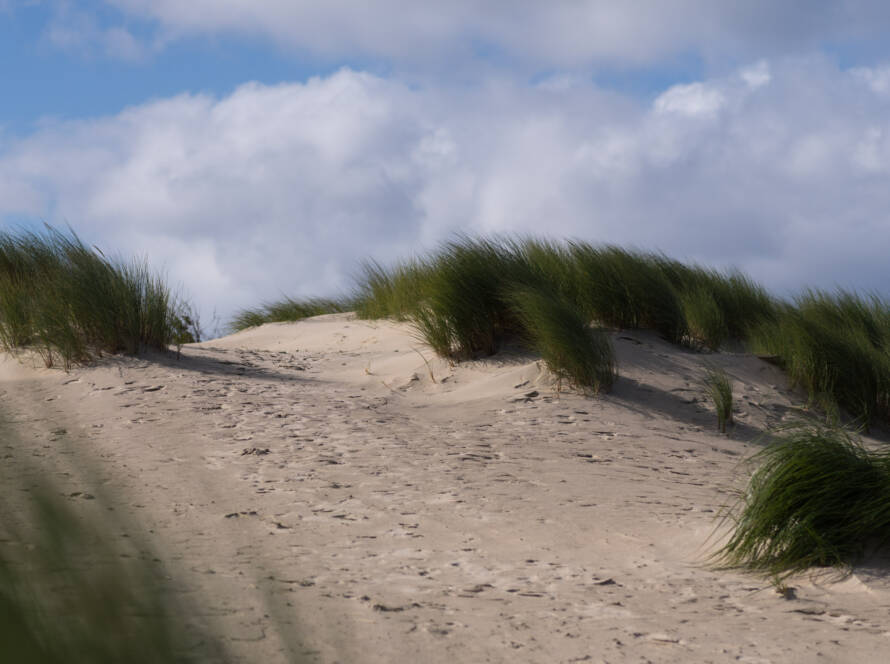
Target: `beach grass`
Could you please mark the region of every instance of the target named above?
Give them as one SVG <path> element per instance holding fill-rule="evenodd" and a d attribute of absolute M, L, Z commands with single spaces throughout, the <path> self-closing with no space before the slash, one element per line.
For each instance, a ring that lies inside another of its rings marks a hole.
<path fill-rule="evenodd" d="M 715 407 L 718 421 L 718 428 L 721 433 L 726 433 L 727 424 L 733 424 L 732 408 L 733 404 L 732 386 L 728 375 L 720 368 L 711 367 L 707 369 L 705 380 L 705 387 Z"/>
<path fill-rule="evenodd" d="M 358 278 L 358 292 L 354 299 L 358 317 L 364 319 L 373 319 L 390 318 L 400 321 L 406 321 L 418 308 L 423 296 L 425 282 L 430 272 L 430 268 L 423 260 L 413 259 L 396 265 L 391 268 L 387 268 L 374 261 L 366 261 L 362 266 L 361 274 Z"/>
<path fill-rule="evenodd" d="M 231 331 L 235 332 L 272 322 L 292 322 L 319 315 L 352 311 L 355 307 L 354 302 L 345 299 L 341 300 L 326 298 L 317 298 L 297 299 L 286 297 L 280 300 L 264 304 L 257 308 L 240 310 L 234 317 L 230 324 Z"/>
<path fill-rule="evenodd" d="M 529 346 L 539 353 L 551 371 L 559 381 L 564 381 L 583 391 L 595 393 L 609 389 L 618 375 L 610 336 L 600 328 L 591 327 L 575 306 L 551 293 L 530 288 L 518 288 L 511 295 L 511 303 L 524 329 Z"/>
<path fill-rule="evenodd" d="M 744 495 L 725 515 L 735 524 L 731 537 L 714 558 L 725 566 L 740 567 L 778 579 L 811 567 L 832 566 L 845 569 L 869 552 L 890 544 L 890 452 L 867 450 L 855 436 L 843 428 L 804 423 L 778 433 L 774 442 L 753 457 L 756 467 Z"/>
<path fill-rule="evenodd" d="M 132 551 L 125 551 L 111 545 L 108 530 L 77 516 L 50 486 L 30 487 L 26 495 L 17 484 L 6 481 L 1 498 L 8 498 L 13 490 L 28 496 L 28 513 L 17 513 L 18 525 L 8 510 L 0 523 L 0 639 L 3 661 L 48 664 L 116 664 L 122 662 L 153 664 L 196 661 L 186 655 L 195 635 L 186 636 L 180 625 L 188 610 L 173 601 L 156 564 Z M 8 508 L 13 507 L 6 499 L 2 502 Z"/>
<path fill-rule="evenodd" d="M 619 329 L 653 329 L 671 343 L 680 343 L 685 335 L 686 327 L 678 291 L 671 283 L 653 255 L 611 246 L 596 247 L 585 243 L 573 242 L 570 246 L 570 256 L 575 265 L 579 305 L 588 316 L 603 326 Z"/>
<path fill-rule="evenodd" d="M 688 341 L 692 346 L 717 351 L 724 344 L 729 336 L 729 331 L 724 311 L 710 289 L 703 287 L 697 287 L 684 292 L 681 298 L 682 305 L 687 327 Z"/>
<path fill-rule="evenodd" d="M 533 238 L 475 238 L 460 235 L 428 255 L 386 267 L 374 262 L 366 263 L 359 279 L 355 302 L 360 318 L 389 317 L 413 322 L 422 336 L 439 354 L 457 359 L 489 354 L 521 330 L 511 306 L 510 292 L 518 285 L 546 291 L 574 305 L 591 324 L 614 329 L 653 329 L 668 341 L 716 350 L 728 339 L 744 341 L 752 324 L 774 319 L 775 301 L 759 286 L 739 272 L 724 273 L 684 265 L 658 254 L 628 250 L 611 245 L 598 246 L 576 241 L 564 243 Z"/>
<path fill-rule="evenodd" d="M 737 271 L 721 271 L 680 262 L 661 254 L 575 241 L 562 242 L 526 237 L 476 237 L 460 235 L 426 254 L 386 266 L 367 260 L 359 273 L 353 295 L 338 299 L 284 300 L 239 313 L 232 325 L 235 330 L 276 320 L 297 320 L 308 316 L 354 309 L 362 319 L 390 318 L 411 323 L 419 337 L 440 356 L 455 361 L 488 356 L 514 341 L 535 345 L 532 318 L 541 331 L 540 310 L 530 319 L 527 310 L 537 295 L 516 298 L 516 293 L 537 293 L 553 300 L 554 329 L 566 326 L 566 306 L 575 310 L 574 316 L 592 328 L 606 330 L 651 329 L 668 341 L 698 350 L 719 351 L 731 343 L 774 358 L 788 373 L 790 384 L 802 386 L 809 394 L 810 404 L 835 419 L 847 415 L 865 424 L 890 417 L 890 306 L 884 299 L 847 292 L 806 291 L 791 300 L 777 299 L 749 277 Z M 27 334 L 20 294 L 12 287 L 1 294 L 6 312 L 5 337 L 16 340 Z M 589 352 L 586 340 L 576 353 Z"/>
<path fill-rule="evenodd" d="M 65 233 L 47 226 L 44 232 L 0 232 L 0 347 L 12 353 L 27 347 L 39 353 L 48 367 L 60 364 L 66 368 L 105 353 L 137 353 L 147 349 L 165 350 L 171 345 L 197 341 L 200 334 L 198 323 L 187 304 L 173 294 L 160 275 L 153 272 L 144 260 L 123 261 L 109 259 L 98 250 L 88 247 L 72 232 Z"/>
<path fill-rule="evenodd" d="M 890 309 L 886 301 L 875 295 L 864 297 L 842 290 L 832 294 L 809 289 L 782 308 L 776 320 L 763 324 L 751 334 L 752 347 L 756 350 L 778 356 L 792 383 L 805 389 L 813 406 L 818 406 L 830 416 L 835 416 L 841 408 L 866 426 L 875 419 L 887 420 L 890 410 Z"/>

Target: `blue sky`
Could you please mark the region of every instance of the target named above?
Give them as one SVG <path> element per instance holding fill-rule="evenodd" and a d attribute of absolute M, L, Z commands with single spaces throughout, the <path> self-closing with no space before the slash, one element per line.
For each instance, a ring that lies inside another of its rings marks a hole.
<path fill-rule="evenodd" d="M 538 234 L 659 249 L 682 259 L 742 268 L 778 292 L 838 285 L 890 295 L 890 38 L 890 7 L 865 0 L 716 3 L 705 0 L 587 0 L 454 2 L 247 0 L 95 0 L 91 2 L 0 0 L 0 224 L 69 224 L 91 243 L 124 255 L 146 255 L 193 299 L 206 320 L 285 294 L 297 296 L 343 292 L 361 259 L 391 260 L 431 247 L 455 232 Z"/>

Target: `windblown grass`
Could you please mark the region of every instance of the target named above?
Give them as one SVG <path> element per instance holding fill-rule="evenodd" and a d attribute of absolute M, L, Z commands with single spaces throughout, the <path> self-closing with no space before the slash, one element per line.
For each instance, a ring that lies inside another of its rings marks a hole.
<path fill-rule="evenodd" d="M 725 433 L 727 425 L 733 423 L 732 409 L 733 403 L 732 388 L 730 380 L 724 370 L 717 368 L 709 368 L 706 373 L 705 384 L 707 390 L 716 410 L 718 422 L 718 427 L 721 433 Z"/>
<path fill-rule="evenodd" d="M 725 342 L 729 336 L 729 331 L 724 312 L 711 290 L 704 287 L 697 287 L 682 293 L 681 300 L 687 327 L 688 339 L 691 345 L 717 351 Z"/>
<path fill-rule="evenodd" d="M 622 329 L 642 328 L 655 330 L 670 342 L 678 343 L 683 339 L 686 327 L 678 292 L 672 285 L 654 256 L 625 250 L 614 246 L 596 247 L 583 243 L 572 243 L 570 255 L 575 264 L 579 295 L 579 305 L 588 316 L 606 326 Z"/>
<path fill-rule="evenodd" d="M 794 305 L 785 305 L 775 321 L 764 324 L 752 334 L 752 346 L 757 350 L 779 357 L 793 384 L 802 386 L 808 393 L 811 404 L 821 407 L 832 415 L 842 408 L 866 425 L 876 418 L 887 419 L 890 411 L 890 306 L 878 296 L 864 298 L 845 291 L 830 294 L 819 291 L 807 291 L 796 299 Z"/>
<path fill-rule="evenodd" d="M 847 567 L 868 551 L 890 544 L 890 453 L 870 451 L 844 429 L 809 425 L 799 425 L 780 434 L 774 443 L 753 457 L 758 465 L 743 496 L 727 515 L 736 524 L 732 536 L 715 558 L 727 566 L 738 566 L 779 579 L 814 566 Z"/>
<path fill-rule="evenodd" d="M 617 376 L 614 354 L 610 337 L 601 328 L 592 328 L 573 305 L 560 298 L 554 298 L 551 293 L 528 288 L 519 288 L 511 295 L 511 301 L 532 348 L 539 352 L 549 368 L 560 381 L 564 380 L 582 390 L 594 393 L 609 389 Z"/>
<path fill-rule="evenodd" d="M 875 296 L 865 298 L 842 291 L 834 295 L 809 290 L 791 302 L 779 301 L 747 276 L 737 271 L 724 272 L 682 263 L 659 254 L 577 242 L 562 243 L 529 238 L 478 238 L 459 236 L 429 254 L 386 267 L 372 261 L 365 263 L 354 297 L 341 300 L 289 300 L 240 313 L 233 324 L 235 330 L 273 320 L 288 320 L 354 308 L 361 318 L 391 318 L 410 322 L 423 340 L 439 355 L 456 361 L 493 354 L 508 341 L 534 339 L 529 320 L 514 293 L 533 291 L 561 304 L 551 312 L 566 326 L 566 308 L 573 308 L 578 319 L 594 327 L 618 329 L 652 329 L 670 342 L 717 352 L 731 342 L 774 357 L 787 369 L 791 383 L 806 388 L 812 404 L 833 415 L 843 411 L 867 423 L 877 418 L 890 419 L 890 304 Z M 5 309 L 9 311 L 6 334 L 9 339 L 22 338 L 21 309 L 15 289 L 7 289 Z"/>
<path fill-rule="evenodd" d="M 311 298 L 303 300 L 285 298 L 279 301 L 265 304 L 257 309 L 248 309 L 238 312 L 230 325 L 232 331 L 238 331 L 272 322 L 291 322 L 318 315 L 350 311 L 355 308 L 353 301 L 321 298 Z"/>
<path fill-rule="evenodd" d="M 436 255 L 429 259 L 421 290 L 421 297 L 415 309 L 408 317 L 424 339 L 439 356 L 461 359 L 494 354 L 508 338 L 515 337 L 520 330 L 509 302 L 509 293 L 514 285 L 526 282 L 529 276 L 526 262 L 506 245 L 495 241 L 461 238 L 445 245 Z"/>
<path fill-rule="evenodd" d="M 365 319 L 391 318 L 401 321 L 407 320 L 417 310 L 422 299 L 426 280 L 430 272 L 430 267 L 420 260 L 412 260 L 388 269 L 373 261 L 366 262 L 359 278 L 359 291 L 355 299 L 356 312 L 359 317 Z"/>
<path fill-rule="evenodd" d="M 766 322 L 775 320 L 778 304 L 763 288 L 741 273 L 736 271 L 725 273 L 697 266 L 689 266 L 663 256 L 655 256 L 654 260 L 678 293 L 683 306 L 687 327 L 687 341 L 694 346 L 717 350 L 728 340 L 745 341 L 752 329 Z"/>
<path fill-rule="evenodd" d="M 29 487 L 31 513 L 27 514 L 27 528 L 12 526 L 8 493 L 2 496 L 5 512 L 0 528 L 0 637 L 3 661 L 48 664 L 117 664 L 121 662 L 152 664 L 193 661 L 184 654 L 193 644 L 181 627 L 184 608 L 173 603 L 164 587 L 165 582 L 147 560 L 139 561 L 133 553 L 116 550 L 105 530 L 86 523 L 67 508 L 49 487 Z M 7 481 L 3 492 L 14 491 Z"/>
<path fill-rule="evenodd" d="M 0 347 L 10 352 L 29 347 L 39 353 L 48 367 L 60 363 L 64 366 L 86 361 L 102 353 L 137 353 L 150 348 L 163 350 L 174 344 L 196 341 L 200 333 L 197 322 L 186 304 L 175 298 L 160 276 L 153 273 L 144 261 L 125 262 L 108 259 L 96 250 L 86 247 L 74 233 L 66 234 L 48 227 L 44 233 L 22 232 L 18 233 L 0 232 Z"/>
<path fill-rule="evenodd" d="M 560 243 L 528 238 L 472 238 L 461 235 L 429 255 L 386 268 L 376 263 L 366 263 L 356 298 L 357 311 L 363 318 L 388 317 L 412 321 L 424 339 L 441 355 L 457 359 L 493 353 L 507 339 L 521 332 L 509 293 L 518 285 L 548 292 L 573 305 L 588 322 L 617 329 L 654 329 L 669 341 L 717 349 L 729 338 L 743 340 L 751 324 L 773 318 L 774 301 L 758 286 L 739 273 L 724 274 L 684 265 L 661 256 L 609 246 L 598 247 L 581 242 Z"/>

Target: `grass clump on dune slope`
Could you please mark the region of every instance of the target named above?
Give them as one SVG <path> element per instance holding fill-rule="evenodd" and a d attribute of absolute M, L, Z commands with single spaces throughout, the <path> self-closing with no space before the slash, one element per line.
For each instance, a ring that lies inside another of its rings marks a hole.
<path fill-rule="evenodd" d="M 392 318 L 412 323 L 421 338 L 440 356 L 455 360 L 491 355 L 510 340 L 523 340 L 534 345 L 530 319 L 514 293 L 535 292 L 561 304 L 553 307 L 554 325 L 569 325 L 565 308 L 574 309 L 572 327 L 580 320 L 593 328 L 652 329 L 670 342 L 717 352 L 729 343 L 744 344 L 756 352 L 773 356 L 788 372 L 790 381 L 807 389 L 812 403 L 834 414 L 844 410 L 867 423 L 877 418 L 890 418 L 890 306 L 878 297 L 864 298 L 842 291 L 834 295 L 810 291 L 790 302 L 777 300 L 751 279 L 736 271 L 724 272 L 679 262 L 659 254 L 577 242 L 558 242 L 527 238 L 475 238 L 461 235 L 431 253 L 387 267 L 371 262 L 365 264 L 355 296 L 342 300 L 289 300 L 240 313 L 233 326 L 238 329 L 272 320 L 294 320 L 308 316 L 354 309 L 361 318 Z M 18 334 L 10 325 L 10 335 Z"/>
<path fill-rule="evenodd" d="M 733 424 L 732 407 L 733 400 L 732 393 L 732 386 L 729 377 L 724 370 L 717 368 L 709 368 L 706 373 L 705 384 L 707 391 L 713 402 L 716 410 L 718 421 L 718 427 L 721 433 L 725 433 L 727 424 Z"/>
<path fill-rule="evenodd" d="M 870 550 L 890 544 L 890 453 L 869 451 L 844 429 L 802 425 L 779 434 L 775 442 L 753 457 L 758 465 L 742 498 L 728 515 L 735 523 L 734 533 L 717 555 L 718 561 L 730 566 L 740 566 L 753 571 L 780 578 L 813 566 L 848 566 Z"/>
<path fill-rule="evenodd" d="M 877 418 L 887 420 L 890 412 L 890 305 L 876 296 L 865 298 L 842 290 L 833 295 L 819 291 L 807 291 L 790 304 L 782 308 L 776 320 L 762 325 L 752 333 L 752 344 L 754 348 L 778 357 L 793 384 L 802 386 L 807 392 L 811 403 L 821 407 L 831 414 L 842 408 L 866 424 Z"/>
<path fill-rule="evenodd" d="M 510 292 L 517 285 L 551 293 L 576 307 L 580 315 L 597 325 L 620 329 L 654 329 L 670 342 L 705 346 L 716 350 L 726 339 L 743 339 L 752 322 L 773 318 L 774 301 L 761 288 L 742 275 L 691 268 L 660 255 L 577 242 L 561 243 L 528 238 L 508 239 L 479 239 L 461 236 L 427 256 L 386 268 L 374 263 L 366 267 L 356 300 L 360 317 L 389 317 L 413 321 L 426 341 L 441 355 L 458 358 L 491 353 L 506 339 L 522 331 L 511 305 Z"/>
<path fill-rule="evenodd" d="M 574 306 L 562 299 L 554 297 L 549 293 L 527 288 L 519 288 L 511 294 L 511 301 L 515 311 L 524 328 L 528 344 L 540 354 L 550 369 L 560 381 L 564 380 L 582 390 L 596 392 L 609 390 L 617 375 L 614 354 L 610 337 L 600 328 L 592 328 Z"/>
<path fill-rule="evenodd" d="M 127 263 L 108 259 L 98 251 L 86 247 L 74 233 L 66 234 L 48 227 L 44 233 L 22 232 L 0 232 L 0 346 L 9 352 L 29 347 L 39 353 L 48 367 L 60 362 L 65 367 L 88 360 L 101 353 L 136 353 L 149 348 L 164 350 L 169 346 L 198 340 L 198 326 L 188 307 L 173 296 L 161 277 L 153 273 L 143 261 Z"/>
<path fill-rule="evenodd" d="M 355 301 L 356 313 L 361 318 L 368 319 L 391 318 L 401 321 L 406 321 L 417 308 L 423 296 L 425 282 L 431 269 L 424 261 L 415 259 L 399 264 L 389 270 L 374 261 L 367 261 L 363 266 L 362 273 L 358 280 L 359 286 Z"/>
<path fill-rule="evenodd" d="M 728 340 L 746 341 L 752 329 L 766 322 L 775 320 L 778 304 L 762 287 L 740 272 L 732 271 L 726 273 L 693 265 L 687 265 L 662 256 L 653 258 L 679 295 L 686 320 L 686 340 L 694 346 L 717 350 Z"/>
<path fill-rule="evenodd" d="M 507 246 L 494 241 L 463 238 L 446 244 L 436 255 L 428 260 L 428 269 L 422 284 L 421 297 L 414 310 L 408 317 L 424 339 L 438 355 L 455 359 L 465 359 L 477 356 L 494 354 L 506 339 L 516 336 L 520 329 L 509 303 L 509 293 L 514 284 L 525 282 L 528 278 L 528 267 L 524 260 Z"/>
<path fill-rule="evenodd" d="M 350 311 L 355 307 L 351 301 L 320 298 L 310 298 L 303 300 L 285 298 L 279 301 L 265 304 L 256 309 L 245 309 L 236 314 L 230 325 L 232 331 L 239 331 L 252 327 L 272 322 L 288 322 L 297 321 L 305 318 L 332 313 L 341 313 Z"/>
<path fill-rule="evenodd" d="M 572 243 L 569 255 L 574 264 L 579 294 L 578 304 L 589 317 L 607 326 L 622 329 L 653 329 L 670 342 L 680 343 L 685 333 L 685 323 L 677 289 L 670 282 L 653 255 L 629 251 L 614 246 L 596 247 L 583 243 Z"/>

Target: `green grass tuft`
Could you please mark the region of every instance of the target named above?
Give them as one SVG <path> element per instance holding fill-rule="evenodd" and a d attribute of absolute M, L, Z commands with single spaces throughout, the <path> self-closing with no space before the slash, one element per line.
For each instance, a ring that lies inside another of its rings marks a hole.
<path fill-rule="evenodd" d="M 319 315 L 351 311 L 355 308 L 353 301 L 321 298 L 311 298 L 303 300 L 285 298 L 279 301 L 265 304 L 259 308 L 243 310 L 237 313 L 230 324 L 231 329 L 235 332 L 272 322 L 292 322 Z"/>
<path fill-rule="evenodd" d="M 725 342 L 729 335 L 729 332 L 724 313 L 711 290 L 701 287 L 685 292 L 680 296 L 687 325 L 687 332 L 691 345 L 717 351 Z"/>
<path fill-rule="evenodd" d="M 534 338 L 513 293 L 530 289 L 563 303 L 553 314 L 567 320 L 561 306 L 572 308 L 585 324 L 617 329 L 652 329 L 670 342 L 716 351 L 732 342 L 773 357 L 788 371 L 790 381 L 807 389 L 812 403 L 836 418 L 845 412 L 867 424 L 876 419 L 890 419 L 890 305 L 876 296 L 865 298 L 842 291 L 834 295 L 809 290 L 792 302 L 776 300 L 748 277 L 736 271 L 725 272 L 681 263 L 660 254 L 575 242 L 558 242 L 529 238 L 478 238 L 459 236 L 429 254 L 386 267 L 372 261 L 365 262 L 354 297 L 343 300 L 289 300 L 241 312 L 232 325 L 235 330 L 275 320 L 289 320 L 353 308 L 361 318 L 392 318 L 412 323 L 417 333 L 439 356 L 459 360 L 493 354 L 508 341 Z M 0 293 L 0 304 L 6 312 L 5 337 L 18 340 L 28 333 L 27 312 L 15 287 Z M 55 324 L 52 310 L 41 325 L 50 330 Z"/>
<path fill-rule="evenodd" d="M 670 342 L 679 343 L 684 336 L 686 325 L 677 289 L 671 283 L 654 255 L 629 251 L 613 246 L 597 247 L 577 242 L 570 245 L 570 256 L 575 265 L 579 305 L 588 316 L 606 326 L 627 329 L 642 328 L 655 330 Z"/>
<path fill-rule="evenodd" d="M 866 425 L 877 417 L 886 420 L 890 414 L 890 307 L 878 296 L 865 298 L 843 291 L 832 295 L 821 291 L 805 291 L 793 304 L 782 307 L 776 319 L 762 325 L 751 334 L 751 346 L 757 351 L 778 356 L 792 383 L 801 386 L 807 391 L 811 404 L 821 406 L 830 416 L 842 408 Z"/>
<path fill-rule="evenodd" d="M 173 295 L 160 276 L 153 273 L 144 261 L 126 262 L 108 259 L 98 251 L 86 247 L 73 232 L 66 234 L 47 226 L 45 233 L 0 231 L 0 347 L 10 352 L 29 347 L 39 353 L 48 367 L 60 363 L 66 368 L 75 363 L 85 362 L 102 353 L 137 353 L 147 349 L 166 350 L 170 345 L 199 340 L 199 327 L 189 307 Z"/>
<path fill-rule="evenodd" d="M 359 318 L 367 319 L 391 318 L 401 321 L 408 320 L 418 308 L 423 296 L 426 280 L 431 269 L 421 260 L 412 260 L 388 269 L 373 261 L 368 261 L 363 265 L 362 274 L 359 278 L 358 294 L 355 298 L 356 312 Z"/>
<path fill-rule="evenodd" d="M 754 457 L 758 465 L 743 496 L 727 515 L 736 523 L 731 538 L 715 557 L 717 561 L 729 566 L 738 566 L 779 579 L 814 566 L 848 567 L 870 549 L 890 544 L 890 453 L 870 451 L 844 429 L 809 425 L 799 425 L 780 434 L 774 442 Z"/>
<path fill-rule="evenodd" d="M 590 327 L 575 306 L 550 292 L 529 288 L 518 288 L 510 295 L 510 301 L 524 328 L 530 346 L 541 354 L 549 369 L 559 378 L 585 391 L 595 393 L 608 390 L 617 376 L 614 354 L 610 338 L 604 330 Z"/>
<path fill-rule="evenodd" d="M 733 423 L 732 409 L 733 405 L 732 386 L 729 378 L 723 369 L 716 368 L 708 368 L 705 380 L 705 385 L 709 395 L 715 407 L 718 420 L 718 427 L 721 433 L 725 433 L 727 425 Z"/>

